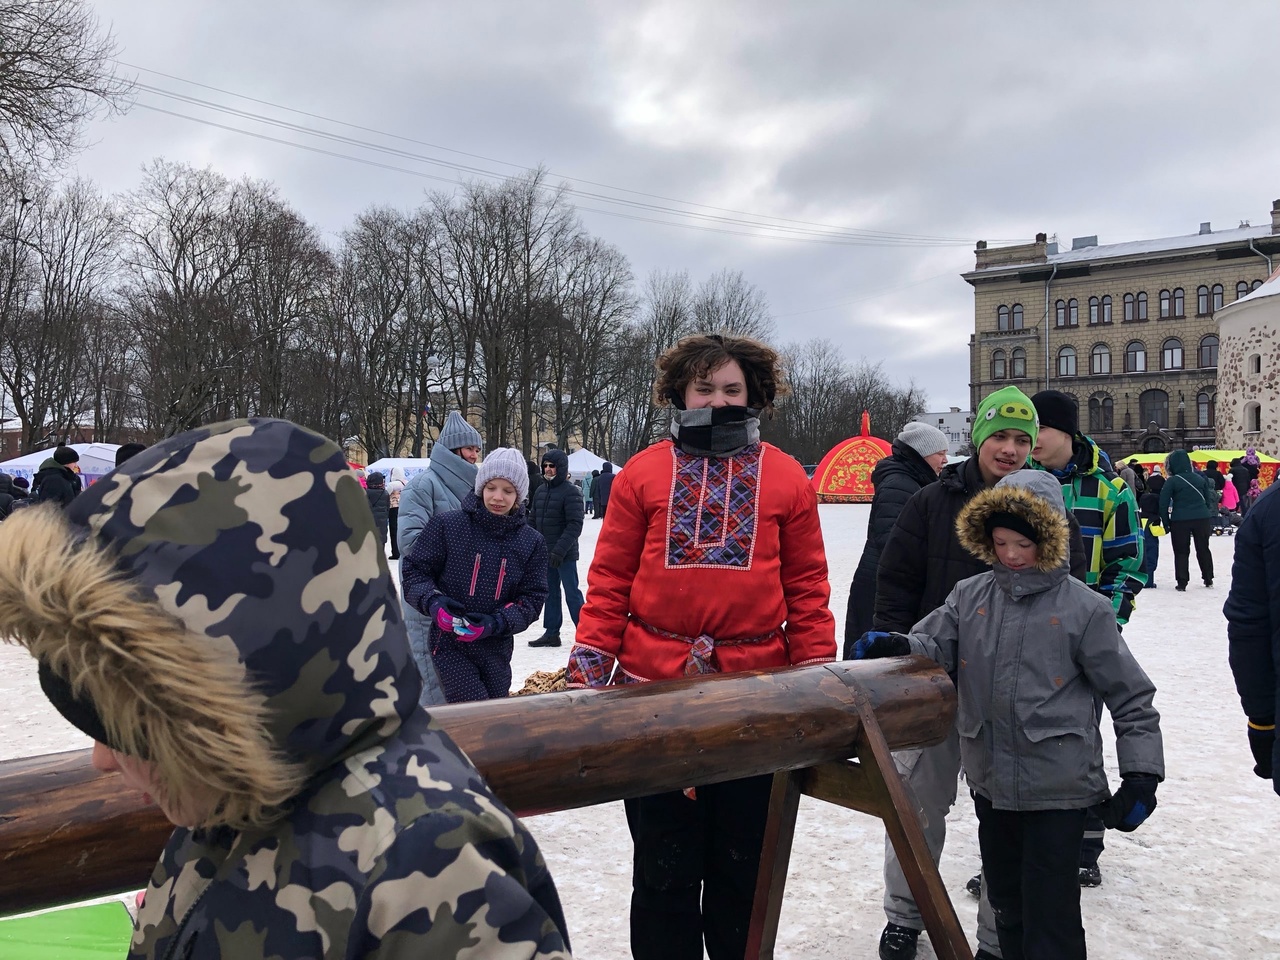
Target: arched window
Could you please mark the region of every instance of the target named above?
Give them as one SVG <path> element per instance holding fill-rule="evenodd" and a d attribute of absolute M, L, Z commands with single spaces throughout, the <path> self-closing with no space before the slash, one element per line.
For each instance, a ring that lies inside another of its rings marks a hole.
<path fill-rule="evenodd" d="M 1223 285 L 1219 283 L 1212 286 L 1211 291 L 1211 307 L 1214 312 L 1223 308 L 1224 302 L 1224 289 Z"/>
<path fill-rule="evenodd" d="M 1078 326 L 1078 319 L 1079 307 L 1077 298 L 1071 298 L 1068 302 L 1068 325 L 1072 327 Z"/>
<path fill-rule="evenodd" d="M 1197 426 L 1203 428 L 1213 427 L 1215 418 L 1215 396 L 1207 391 L 1197 394 Z"/>
<path fill-rule="evenodd" d="M 1182 342 L 1177 338 L 1169 338 L 1162 344 L 1162 370 L 1173 370 L 1182 369 L 1184 365 L 1183 350 Z"/>
<path fill-rule="evenodd" d="M 1091 326 L 1099 323 L 1100 303 L 1098 297 L 1094 296 L 1089 298 L 1088 305 L 1088 322 Z"/>
<path fill-rule="evenodd" d="M 1168 412 L 1168 395 L 1164 390 L 1152 389 L 1143 392 L 1139 398 L 1139 405 L 1141 422 L 1144 426 L 1153 422 L 1159 427 L 1164 428 L 1169 427 Z"/>
<path fill-rule="evenodd" d="M 1057 354 L 1057 372 L 1060 377 L 1076 376 L 1076 352 L 1074 348 L 1068 345 L 1060 348 Z"/>
<path fill-rule="evenodd" d="M 1063 299 L 1058 299 L 1055 305 L 1055 325 L 1060 328 L 1065 327 L 1067 322 L 1066 303 Z"/>
<path fill-rule="evenodd" d="M 1210 296 L 1209 287 L 1205 285 L 1200 285 L 1197 289 L 1197 315 L 1207 315 L 1210 311 Z"/>
<path fill-rule="evenodd" d="M 1207 335 L 1200 340 L 1198 355 L 1198 367 L 1218 367 L 1219 338 L 1215 335 Z"/>
<path fill-rule="evenodd" d="M 1262 285 L 1263 281 L 1261 279 L 1257 279 L 1252 282 L 1251 291 L 1258 289 Z"/>
<path fill-rule="evenodd" d="M 1250 293 L 1248 281 L 1239 281 L 1236 286 L 1236 300 L 1240 299 Z"/>
<path fill-rule="evenodd" d="M 1109 396 L 1102 399 L 1103 425 L 1103 430 L 1109 431 L 1114 429 L 1114 401 Z"/>
<path fill-rule="evenodd" d="M 1100 344 L 1095 345 L 1092 349 L 1091 354 L 1090 373 L 1096 375 L 1111 374 L 1111 358 L 1109 347 L 1105 344 Z"/>
<path fill-rule="evenodd" d="M 1170 290 L 1162 290 L 1160 293 L 1160 311 L 1159 315 L 1162 320 L 1172 316 L 1172 296 Z"/>
<path fill-rule="evenodd" d="M 1090 398 L 1088 406 L 1089 426 L 1090 433 L 1095 433 L 1112 430 L 1114 421 L 1114 401 L 1108 396 Z"/>
<path fill-rule="evenodd" d="M 1245 412 L 1245 433 L 1259 433 L 1261 430 L 1261 409 L 1260 404 L 1255 401 L 1246 405 Z"/>
<path fill-rule="evenodd" d="M 1101 305 L 1101 315 L 1100 322 L 1104 324 L 1111 324 L 1113 321 L 1113 300 L 1110 295 L 1106 295 L 1102 298 Z"/>
<path fill-rule="evenodd" d="M 1005 350 L 998 349 L 992 352 L 991 363 L 991 376 L 992 380 L 1003 380 L 1007 378 L 1006 357 Z"/>
<path fill-rule="evenodd" d="M 1185 295 L 1182 288 L 1174 288 L 1172 298 L 1172 316 L 1180 318 L 1185 316 Z"/>
<path fill-rule="evenodd" d="M 1012 308 L 1012 330 L 1021 330 L 1024 326 L 1024 310 L 1022 304 L 1014 304 Z"/>
<path fill-rule="evenodd" d="M 1001 331 L 1006 331 L 1010 329 L 1010 313 L 1008 305 L 999 305 L 997 312 L 997 329 Z"/>
<path fill-rule="evenodd" d="M 1123 320 L 1130 323 L 1136 319 L 1136 297 L 1131 293 L 1125 293 L 1123 299 Z"/>
<path fill-rule="evenodd" d="M 1011 351 L 1010 362 L 1010 374 L 1011 378 L 1026 378 L 1026 351 L 1022 348 L 1015 348 Z"/>
<path fill-rule="evenodd" d="M 1138 373 L 1146 371 L 1146 363 L 1145 346 L 1142 341 L 1132 341 L 1126 346 L 1124 368 L 1125 373 Z"/>
<path fill-rule="evenodd" d="M 1144 292 L 1139 292 L 1137 296 L 1137 320 L 1144 321 L 1148 319 L 1148 295 Z"/>

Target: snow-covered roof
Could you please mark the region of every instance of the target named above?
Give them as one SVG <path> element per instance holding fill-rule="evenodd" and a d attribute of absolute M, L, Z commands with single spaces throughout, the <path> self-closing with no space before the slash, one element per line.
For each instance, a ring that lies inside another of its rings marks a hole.
<path fill-rule="evenodd" d="M 1202 234 L 1142 240 L 1102 245 L 1095 245 L 1048 255 L 1045 260 L 995 264 L 969 272 L 966 276 L 998 273 L 1033 266 L 1047 266 L 1102 260 L 1120 260 L 1154 254 L 1175 252 L 1272 237 L 1272 227 L 1267 224 L 1216 231 Z"/>
<path fill-rule="evenodd" d="M 1231 307 L 1269 297 L 1280 296 L 1280 267 L 1277 267 L 1266 281 L 1253 291 L 1229 305 Z"/>

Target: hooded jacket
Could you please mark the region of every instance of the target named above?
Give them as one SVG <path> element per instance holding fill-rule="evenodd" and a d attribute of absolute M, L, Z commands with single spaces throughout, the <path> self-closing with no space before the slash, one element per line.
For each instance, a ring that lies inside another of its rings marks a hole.
<path fill-rule="evenodd" d="M 601 468 L 600 474 L 593 486 L 593 502 L 597 508 L 603 509 L 607 506 L 615 476 L 612 462 L 605 462 Z"/>
<path fill-rule="evenodd" d="M 33 478 L 32 489 L 32 499 L 37 502 L 55 502 L 62 506 L 68 506 L 82 490 L 82 481 L 76 473 L 50 456 L 44 460 Z"/>
<path fill-rule="evenodd" d="M 1060 484 L 1048 473 L 1023 469 L 971 498 L 957 520 L 959 542 L 992 569 L 957 583 L 941 606 L 915 625 L 910 634 L 912 649 L 939 662 L 955 677 L 958 696 L 957 725 L 967 782 L 999 810 L 1083 809 L 1109 798 L 1097 704 L 1104 701 L 1113 719 L 1120 774 L 1145 773 L 1165 777 L 1159 714 L 1153 706 L 1155 687 L 1133 657 L 1119 633 L 1110 603 L 1068 573 L 1069 531 Z M 1028 521 L 1040 539 L 1035 566 L 1015 571 L 999 563 L 984 523 L 997 512 L 1013 513 Z"/>
<path fill-rule="evenodd" d="M 568 481 L 568 458 L 563 450 L 551 449 L 542 458 L 543 464 L 552 463 L 555 467 L 555 477 L 549 481 L 544 480 L 530 497 L 529 524 L 544 537 L 548 553 L 555 567 L 564 561 L 576 561 L 579 556 L 578 541 L 583 529 L 584 503 L 580 491 Z"/>
<path fill-rule="evenodd" d="M 376 472 L 367 477 L 366 497 L 373 517 L 380 541 L 385 544 L 388 532 L 390 503 L 390 494 L 386 491 L 384 475 Z"/>
<path fill-rule="evenodd" d="M 1189 456 L 1185 450 L 1175 450 L 1167 458 L 1170 474 L 1160 494 L 1160 511 L 1166 527 L 1173 521 L 1197 520 L 1217 516 L 1216 494 L 1212 480 L 1193 469 Z"/>
<path fill-rule="evenodd" d="M 873 627 L 877 572 L 882 551 L 897 518 L 911 497 L 923 487 L 938 480 L 938 475 L 918 451 L 900 440 L 894 440 L 891 455 L 877 462 L 871 474 L 874 493 L 869 516 L 865 546 L 851 585 L 845 627 L 845 658 L 849 657 L 851 644 Z"/>
<path fill-rule="evenodd" d="M 197 823 L 175 829 L 147 886 L 129 957 L 185 960 L 472 956 L 565 957 L 568 949 L 558 897 L 531 835 L 491 793 L 463 754 L 417 705 L 420 679 L 408 649 L 395 588 L 358 480 L 334 443 L 283 420 L 249 420 L 213 425 L 168 439 L 139 454 L 90 488 L 64 514 L 44 506 L 18 512 L 0 539 L 0 636 L 16 639 L 97 712 L 113 749 L 152 761 L 173 793 L 207 800 Z"/>
<path fill-rule="evenodd" d="M 17 498 L 15 492 L 17 488 L 13 485 L 13 478 L 8 474 L 0 473 L 0 519 L 3 519 L 9 515 Z"/>
<path fill-rule="evenodd" d="M 1120 479 L 1104 458 L 1095 442 L 1087 436 L 1076 435 L 1073 445 L 1073 457 L 1064 470 L 1054 472 L 1032 460 L 1031 467 L 1048 472 L 1059 480 L 1067 510 L 1079 523 L 1088 562 L 1085 582 L 1111 601 L 1119 625 L 1124 625 L 1132 614 L 1134 598 L 1146 584 L 1147 576 L 1143 569 L 1143 545 L 1136 498 L 1132 489 Z"/>

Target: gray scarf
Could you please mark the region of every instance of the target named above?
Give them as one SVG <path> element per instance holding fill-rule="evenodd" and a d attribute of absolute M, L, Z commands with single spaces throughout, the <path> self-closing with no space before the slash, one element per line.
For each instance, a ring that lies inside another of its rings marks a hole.
<path fill-rule="evenodd" d="M 706 407 L 689 410 L 677 408 L 672 410 L 671 433 L 678 447 L 688 455 L 723 458 L 728 458 L 759 441 L 759 409 L 737 406 L 715 408 Z"/>

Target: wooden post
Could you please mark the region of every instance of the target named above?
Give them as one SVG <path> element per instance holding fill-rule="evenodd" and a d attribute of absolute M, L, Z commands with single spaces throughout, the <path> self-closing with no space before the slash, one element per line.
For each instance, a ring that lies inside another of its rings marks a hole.
<path fill-rule="evenodd" d="M 802 771 L 788 771 L 775 774 L 773 784 L 748 937 L 746 956 L 755 960 L 772 960 L 781 910 L 801 792 Z"/>

